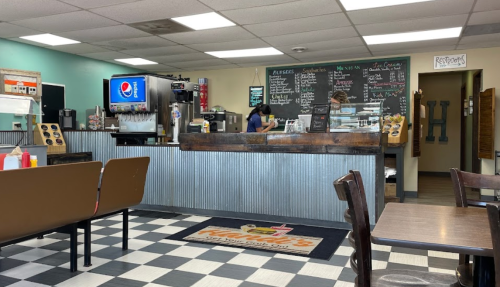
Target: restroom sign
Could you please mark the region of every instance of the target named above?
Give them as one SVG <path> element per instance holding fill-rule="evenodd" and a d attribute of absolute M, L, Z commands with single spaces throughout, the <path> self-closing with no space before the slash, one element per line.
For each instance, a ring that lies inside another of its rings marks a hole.
<path fill-rule="evenodd" d="M 466 65 L 467 61 L 466 54 L 460 54 L 456 55 L 450 55 L 438 56 L 434 56 L 434 69 L 449 69 L 460 68 L 464 68 L 468 65 Z"/>

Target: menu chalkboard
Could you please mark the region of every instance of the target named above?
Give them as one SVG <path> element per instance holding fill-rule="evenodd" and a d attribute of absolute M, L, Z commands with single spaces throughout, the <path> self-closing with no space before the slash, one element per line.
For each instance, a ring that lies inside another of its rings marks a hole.
<path fill-rule="evenodd" d="M 299 114 L 310 114 L 313 104 L 327 104 L 332 93 L 339 90 L 347 92 L 350 103 L 383 102 L 384 115 L 391 115 L 399 113 L 404 116 L 406 115 L 409 92 L 409 82 L 407 81 L 409 73 L 409 57 L 402 58 L 378 59 L 362 61 L 316 64 L 300 66 L 282 67 L 275 67 L 267 68 L 267 102 L 270 106 L 275 117 L 283 125 L 287 119 L 297 119 Z"/>
<path fill-rule="evenodd" d="M 263 103 L 264 101 L 264 86 L 250 86 L 249 89 L 249 107 L 255 107 L 258 105 Z"/>

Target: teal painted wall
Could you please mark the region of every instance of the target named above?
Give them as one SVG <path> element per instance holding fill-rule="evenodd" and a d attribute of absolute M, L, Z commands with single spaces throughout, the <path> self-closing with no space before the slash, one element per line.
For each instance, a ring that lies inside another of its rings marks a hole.
<path fill-rule="evenodd" d="M 102 91 L 102 85 L 103 79 L 108 79 L 114 74 L 142 72 L 140 70 L 70 54 L 7 40 L 0 38 L 0 68 L 8 68 L 41 72 L 43 82 L 65 85 L 66 99 L 66 107 L 77 111 L 77 119 L 79 123 L 85 123 L 85 110 L 93 108 L 97 105 L 103 106 Z M 23 123 L 24 129 L 26 121 L 23 117 L 16 117 L 10 114 L 0 114 L 0 130 L 12 130 L 12 121 L 17 121 Z M 34 108 L 38 112 L 39 106 Z"/>

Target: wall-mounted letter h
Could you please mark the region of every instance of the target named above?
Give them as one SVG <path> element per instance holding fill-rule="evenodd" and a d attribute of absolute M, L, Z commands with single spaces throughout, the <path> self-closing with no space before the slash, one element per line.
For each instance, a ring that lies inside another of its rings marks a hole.
<path fill-rule="evenodd" d="M 440 125 L 441 127 L 441 134 L 439 138 L 440 143 L 441 142 L 448 142 L 448 138 L 446 135 L 446 128 L 447 108 L 451 102 L 447 101 L 441 101 L 440 104 L 442 108 L 442 118 L 440 119 L 434 119 L 434 108 L 436 104 L 436 101 L 428 101 L 427 104 L 429 107 L 428 133 L 426 137 L 426 141 L 434 141 L 435 139 L 434 135 L 433 134 L 434 126 L 436 125 Z"/>

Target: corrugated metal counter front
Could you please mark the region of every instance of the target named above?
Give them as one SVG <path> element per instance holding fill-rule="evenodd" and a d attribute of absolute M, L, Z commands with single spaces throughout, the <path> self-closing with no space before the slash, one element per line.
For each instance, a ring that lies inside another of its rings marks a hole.
<path fill-rule="evenodd" d="M 142 156 L 147 156 L 151 158 L 142 206 L 170 211 L 216 216 L 221 216 L 319 225 L 347 227 L 343 217 L 347 204 L 338 200 L 332 184 L 334 180 L 345 174 L 351 169 L 358 169 L 363 176 L 369 209 L 371 223 L 374 224 L 376 215 L 381 213 L 383 206 L 383 157 L 382 153 L 365 155 L 284 153 L 204 151 L 181 151 L 178 146 L 116 146 L 115 141 L 107 132 L 77 131 L 64 132 L 69 152 L 92 152 L 95 160 L 105 162 L 109 159 Z M 381 192 L 377 197 L 375 190 Z"/>

